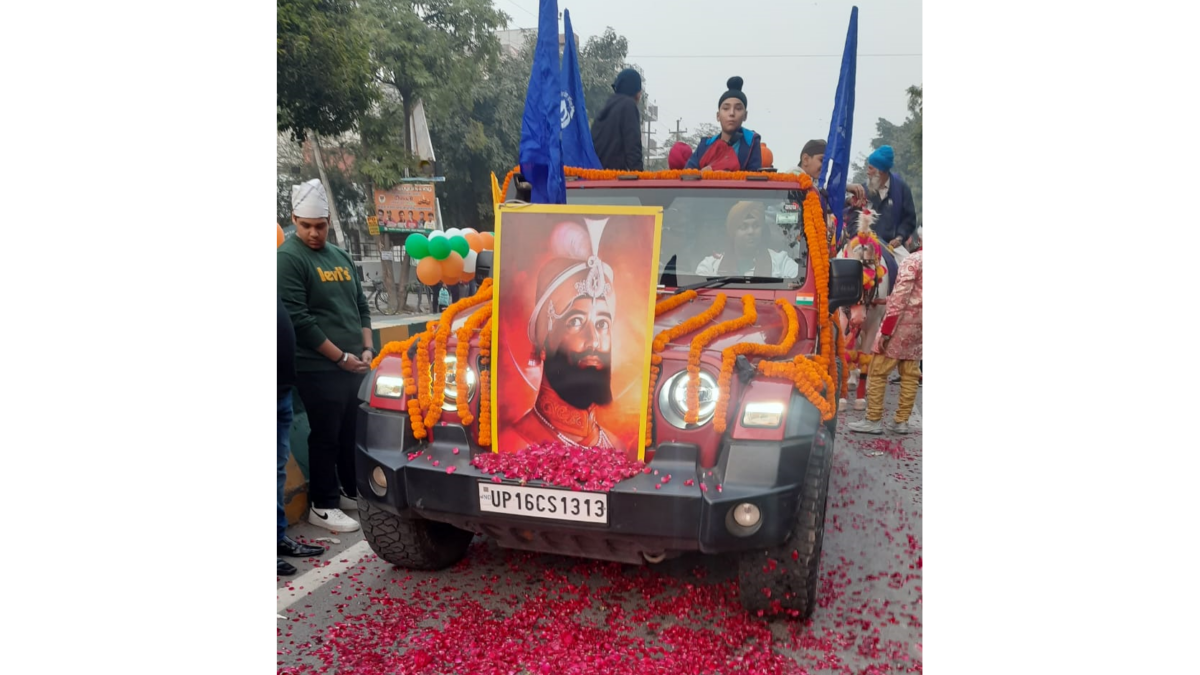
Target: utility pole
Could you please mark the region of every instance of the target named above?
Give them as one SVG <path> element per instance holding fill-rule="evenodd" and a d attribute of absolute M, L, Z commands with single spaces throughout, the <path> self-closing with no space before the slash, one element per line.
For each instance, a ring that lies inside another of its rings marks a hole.
<path fill-rule="evenodd" d="M 682 138 L 682 133 L 689 131 L 681 128 L 681 117 L 677 121 L 676 130 L 672 132 L 672 136 L 674 136 L 674 140 L 672 144 L 680 142 Z"/>

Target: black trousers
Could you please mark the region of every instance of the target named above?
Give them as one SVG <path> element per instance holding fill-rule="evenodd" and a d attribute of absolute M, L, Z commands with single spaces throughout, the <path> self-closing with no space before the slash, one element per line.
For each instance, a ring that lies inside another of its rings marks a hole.
<path fill-rule="evenodd" d="M 350 373 L 340 370 L 335 371 L 297 372 L 297 388 L 307 414 L 310 430 L 308 441 L 309 469 L 309 500 L 311 505 L 322 509 L 339 508 L 339 492 L 352 498 L 356 496 L 355 459 L 356 426 L 358 406 L 357 391 L 365 375 Z"/>

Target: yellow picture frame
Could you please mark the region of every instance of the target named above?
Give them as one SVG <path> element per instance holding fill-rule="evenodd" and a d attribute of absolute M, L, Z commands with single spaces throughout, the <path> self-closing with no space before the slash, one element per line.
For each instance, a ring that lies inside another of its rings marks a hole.
<path fill-rule="evenodd" d="M 499 364 L 500 359 L 496 356 L 500 342 L 500 302 L 503 274 L 500 262 L 502 258 L 503 222 L 506 213 L 594 216 L 649 216 L 654 218 L 654 232 L 651 259 L 651 269 L 655 277 L 646 290 L 649 299 L 645 327 L 650 334 L 644 346 L 641 390 L 644 398 L 640 407 L 638 430 L 646 429 L 650 394 L 649 388 L 656 300 L 659 292 L 658 275 L 663 216 L 663 207 L 538 204 L 498 204 L 495 211 L 495 226 L 492 274 L 493 283 L 492 314 L 496 331 L 492 339 L 493 356 L 489 365 L 490 378 L 488 395 L 492 402 L 490 413 L 491 433 L 491 452 L 499 453 L 499 409 L 497 405 Z M 646 448 L 645 433 L 637 433 L 637 459 L 644 462 Z"/>

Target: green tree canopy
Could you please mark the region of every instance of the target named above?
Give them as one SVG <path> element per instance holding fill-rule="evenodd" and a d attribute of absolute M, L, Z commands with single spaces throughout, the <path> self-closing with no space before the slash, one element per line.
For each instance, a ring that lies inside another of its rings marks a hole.
<path fill-rule="evenodd" d="M 277 127 L 298 139 L 303 138 L 305 131 L 310 129 L 324 136 L 333 136 L 351 129 L 376 97 L 367 45 L 363 35 L 353 28 L 354 4 L 346 0 L 277 0 Z"/>

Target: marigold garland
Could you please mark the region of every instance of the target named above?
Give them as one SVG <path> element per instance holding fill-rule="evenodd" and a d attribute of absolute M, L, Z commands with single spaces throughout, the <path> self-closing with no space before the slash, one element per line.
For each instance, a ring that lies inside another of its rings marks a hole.
<path fill-rule="evenodd" d="M 479 418 L 479 430 L 478 441 L 480 446 L 487 447 L 491 446 L 491 397 L 490 378 L 491 374 L 490 361 L 490 351 L 494 318 L 490 316 L 481 329 L 480 343 L 481 365 L 480 385 L 481 389 L 481 396 Z"/>
<path fill-rule="evenodd" d="M 649 385 L 649 392 L 647 398 L 647 415 L 646 424 L 644 428 L 644 445 L 649 448 L 652 444 L 652 436 L 654 409 L 654 393 L 660 369 L 659 365 L 653 363 L 656 357 L 661 363 L 661 357 L 657 355 L 652 355 L 652 363 L 650 370 Z"/>
<path fill-rule="evenodd" d="M 655 312 L 656 317 L 679 307 L 695 299 L 699 296 L 695 290 L 688 290 L 656 303 Z"/>
<path fill-rule="evenodd" d="M 465 310 L 490 301 L 492 293 L 492 278 L 483 281 L 475 295 L 455 302 L 444 310 L 439 320 L 434 339 L 435 356 L 432 394 L 429 400 L 429 405 L 425 409 L 425 426 L 430 428 L 437 424 L 441 416 L 444 401 L 447 346 L 455 316 Z"/>
<path fill-rule="evenodd" d="M 664 350 L 667 344 L 675 339 L 693 332 L 714 319 L 724 311 L 727 297 L 724 293 L 719 293 L 714 299 L 712 305 L 706 310 L 697 315 L 659 333 L 655 338 L 652 346 L 653 352 L 660 352 Z"/>
<path fill-rule="evenodd" d="M 422 439 L 426 437 L 427 431 L 424 421 L 424 412 L 427 408 L 429 395 L 430 385 L 428 344 L 433 335 L 432 331 L 428 329 L 417 336 L 416 365 L 416 397 L 410 396 L 408 402 L 410 420 L 415 438 Z"/>
<path fill-rule="evenodd" d="M 404 355 L 415 340 L 417 336 L 413 336 L 406 340 L 389 342 L 382 347 L 380 351 L 370 364 L 372 370 L 377 369 L 383 358 L 392 354 L 399 354 Z"/>
<path fill-rule="evenodd" d="M 475 420 L 471 412 L 467 394 L 468 390 L 466 371 L 468 364 L 471 337 L 481 326 L 485 322 L 490 321 L 492 306 L 489 302 L 469 317 L 457 334 L 456 353 L 456 404 L 461 423 L 468 426 Z"/>
<path fill-rule="evenodd" d="M 698 177 L 702 180 L 745 180 L 751 176 L 773 182 L 783 182 L 798 183 L 802 189 L 814 193 L 811 177 L 805 174 L 736 171 L 738 172 L 712 171 L 703 172 L 695 169 L 658 171 L 626 171 L 585 169 L 576 167 L 564 167 L 564 176 L 587 180 L 616 180 L 624 176 L 636 176 L 640 180 L 678 180 L 685 176 Z M 515 175 L 521 167 L 515 167 L 506 174 L 501 191 L 503 195 L 507 195 L 508 189 Z M 817 203 L 819 217 L 823 218 L 818 194 Z"/>
<path fill-rule="evenodd" d="M 719 294 L 711 307 L 697 316 L 660 333 L 652 343 L 652 349 L 649 388 L 647 399 L 647 418 L 644 433 L 646 447 L 652 446 L 652 433 L 654 413 L 654 392 L 661 369 L 662 358 L 659 354 L 669 341 L 694 330 L 716 317 L 723 311 L 726 300 L 725 294 Z M 655 317 L 659 316 L 675 309 L 697 298 L 699 293 L 690 289 L 660 301 L 655 306 Z"/>
<path fill-rule="evenodd" d="M 722 353 L 722 365 L 718 385 L 718 404 L 717 413 L 714 419 L 714 428 L 719 433 L 723 433 L 727 425 L 726 415 L 734 366 L 739 355 L 766 357 L 784 356 L 793 348 L 798 337 L 799 323 L 795 307 L 786 299 L 777 299 L 775 303 L 784 315 L 787 325 L 784 336 L 779 343 L 773 345 L 753 343 L 740 343 L 727 348 Z"/>
<path fill-rule="evenodd" d="M 684 421 L 691 425 L 698 422 L 700 375 L 700 360 L 703 349 L 714 340 L 725 334 L 754 324 L 758 318 L 753 295 L 747 295 L 742 297 L 743 305 L 743 316 L 722 322 L 703 331 L 693 339 L 689 352 L 687 369 L 689 374 L 687 393 L 687 404 L 688 408 Z M 716 412 L 717 419 L 722 417 L 727 403 L 718 398 Z"/>

